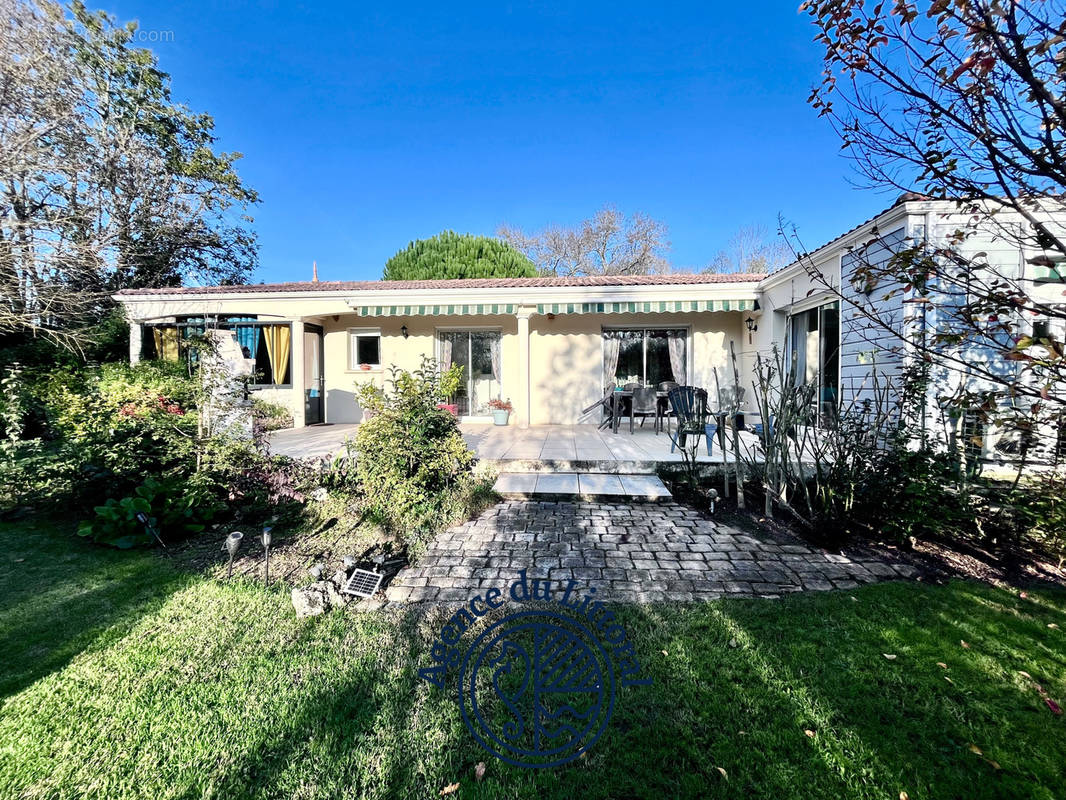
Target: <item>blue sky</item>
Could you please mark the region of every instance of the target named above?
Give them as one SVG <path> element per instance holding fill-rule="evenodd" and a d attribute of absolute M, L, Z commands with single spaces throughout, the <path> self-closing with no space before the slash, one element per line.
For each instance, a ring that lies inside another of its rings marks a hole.
<path fill-rule="evenodd" d="M 820 71 L 820 50 L 795 0 L 748 5 L 709 3 L 686 5 L 583 2 L 568 7 L 545 4 L 404 4 L 111 0 L 103 7 L 121 20 L 138 19 L 148 38 L 163 30 L 172 41 L 150 44 L 173 79 L 175 98 L 215 117 L 221 148 L 245 153 L 239 172 L 264 200 L 253 212 L 262 250 L 256 281 L 309 279 L 313 259 L 323 280 L 378 278 L 387 258 L 410 241 L 447 229 L 491 235 L 503 221 L 528 229 L 576 223 L 609 202 L 627 213 L 641 210 L 669 225 L 672 261 L 678 268 L 702 268 L 740 226 L 761 223 L 772 231 L 779 213 L 797 224 L 808 247 L 831 238 L 890 203 L 891 197 L 852 187 L 852 173 L 829 126 L 805 104 Z"/>

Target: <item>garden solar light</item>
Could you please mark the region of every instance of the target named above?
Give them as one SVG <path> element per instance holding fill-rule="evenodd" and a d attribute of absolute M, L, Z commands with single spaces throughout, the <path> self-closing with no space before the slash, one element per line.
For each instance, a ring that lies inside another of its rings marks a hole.
<path fill-rule="evenodd" d="M 345 568 L 350 570 L 356 566 L 357 562 L 357 558 L 352 555 L 345 555 L 342 560 Z"/>
<path fill-rule="evenodd" d="M 229 557 L 227 577 L 232 577 L 232 567 L 233 561 L 239 549 L 243 537 L 243 533 L 238 531 L 233 531 L 227 538 L 223 546 L 223 550 L 227 552 Z"/>
<path fill-rule="evenodd" d="M 269 583 L 269 554 L 271 539 L 272 526 L 264 526 L 262 532 L 262 541 L 265 553 L 265 564 L 264 583 L 265 585 Z"/>
<path fill-rule="evenodd" d="M 154 518 L 149 517 L 145 512 L 138 512 L 135 516 L 136 520 L 145 527 L 146 531 L 152 536 L 166 549 L 166 546 L 157 530 Z"/>

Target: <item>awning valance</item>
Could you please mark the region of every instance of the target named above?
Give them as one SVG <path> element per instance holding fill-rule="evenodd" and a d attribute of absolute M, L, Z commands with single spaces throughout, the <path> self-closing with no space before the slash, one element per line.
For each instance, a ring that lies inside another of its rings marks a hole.
<path fill-rule="evenodd" d="M 745 311 L 755 310 L 756 302 L 751 299 L 726 299 L 718 300 L 591 302 L 565 303 L 544 303 L 536 305 L 536 314 L 600 314 L 712 312 Z M 477 315 L 513 315 L 517 313 L 520 303 L 502 303 L 496 304 L 480 303 L 471 304 L 363 305 L 353 307 L 360 316 L 371 317 Z"/>
<path fill-rule="evenodd" d="M 538 304 L 537 309 L 538 314 L 577 314 L 652 313 L 741 311 L 752 310 L 755 306 L 755 300 L 727 299 L 721 300 L 665 301 L 642 301 Z"/>
<path fill-rule="evenodd" d="M 354 308 L 360 316 L 377 317 L 404 316 L 484 315 L 515 315 L 519 304 L 424 304 L 422 305 L 388 305 L 358 306 Z"/>

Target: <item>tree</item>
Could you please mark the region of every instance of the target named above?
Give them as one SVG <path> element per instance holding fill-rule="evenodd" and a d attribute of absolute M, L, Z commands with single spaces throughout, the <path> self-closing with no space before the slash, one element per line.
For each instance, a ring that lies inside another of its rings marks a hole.
<path fill-rule="evenodd" d="M 791 259 L 791 253 L 786 242 L 780 238 L 772 237 L 763 225 L 748 225 L 738 229 L 729 240 L 725 248 L 718 251 L 704 272 L 713 273 L 767 273 L 787 265 Z"/>
<path fill-rule="evenodd" d="M 978 379 L 958 381 L 953 395 L 937 398 L 959 415 L 965 409 L 1026 435 L 1059 415 L 1066 396 L 1062 340 L 1053 327 L 1033 326 L 1034 320 L 1066 320 L 1060 292 L 1039 293 L 1033 279 L 1061 277 L 1066 257 L 1066 99 L 1063 94 L 1066 54 L 1066 6 L 1058 1 L 1029 3 L 972 0 L 867 4 L 861 0 L 810 0 L 801 5 L 818 29 L 817 39 L 825 48 L 823 82 L 813 90 L 809 101 L 836 129 L 850 158 L 868 186 L 909 192 L 908 198 L 953 199 L 960 224 L 945 240 L 908 242 L 888 259 L 877 234 L 856 250 L 853 277 L 866 291 L 840 294 L 855 314 L 896 335 L 905 335 L 880 312 L 886 298 L 902 297 L 936 312 L 936 326 L 925 339 L 906 342 L 925 364 Z M 987 231 L 1026 256 L 1027 270 L 992 268 L 985 253 L 966 244 Z"/>
<path fill-rule="evenodd" d="M 237 176 L 234 166 L 241 154 L 214 152 L 213 119 L 171 101 L 170 79 L 151 52 L 131 46 L 137 25 L 118 26 L 107 14 L 90 12 L 77 0 L 65 8 L 50 0 L 11 0 L 0 23 L 0 301 L 0 335 L 10 342 L 41 335 L 76 350 L 90 325 L 111 309 L 110 294 L 117 289 L 179 285 L 188 279 L 201 283 L 242 282 L 256 262 L 257 247 L 245 210 L 259 199 Z"/>
<path fill-rule="evenodd" d="M 604 275 L 641 275 L 665 272 L 670 267 L 664 255 L 669 249 L 666 225 L 640 213 L 627 218 L 615 208 L 606 206 L 589 219 L 572 228 L 550 226 L 537 234 L 525 234 L 520 230 L 503 224 L 496 234 L 524 254 L 535 264 L 542 275 L 559 276 Z"/>
<path fill-rule="evenodd" d="M 537 274 L 534 265 L 523 255 L 505 242 L 489 237 L 445 231 L 431 238 L 414 241 L 386 262 L 383 280 L 442 280 L 476 278 L 502 278 L 533 277 Z"/>

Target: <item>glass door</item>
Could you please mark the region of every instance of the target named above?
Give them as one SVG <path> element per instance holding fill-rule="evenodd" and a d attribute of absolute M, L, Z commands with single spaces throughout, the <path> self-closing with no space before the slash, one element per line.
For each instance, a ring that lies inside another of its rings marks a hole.
<path fill-rule="evenodd" d="M 323 372 L 322 329 L 316 326 L 306 325 L 303 336 L 304 359 L 305 424 L 309 425 L 323 423 Z"/>
<path fill-rule="evenodd" d="M 489 414 L 488 401 L 502 398 L 501 343 L 501 332 L 488 330 L 452 330 L 439 332 L 439 360 L 443 370 L 455 364 L 463 367 L 463 381 L 453 401 L 458 407 L 459 414 L 463 416 L 481 416 Z"/>
<path fill-rule="evenodd" d="M 834 417 L 838 406 L 839 392 L 839 348 L 840 338 L 839 303 L 835 302 L 794 314 L 790 317 L 788 330 L 789 342 L 790 368 L 795 380 L 800 383 L 812 384 L 815 388 L 813 413 L 823 422 Z"/>

